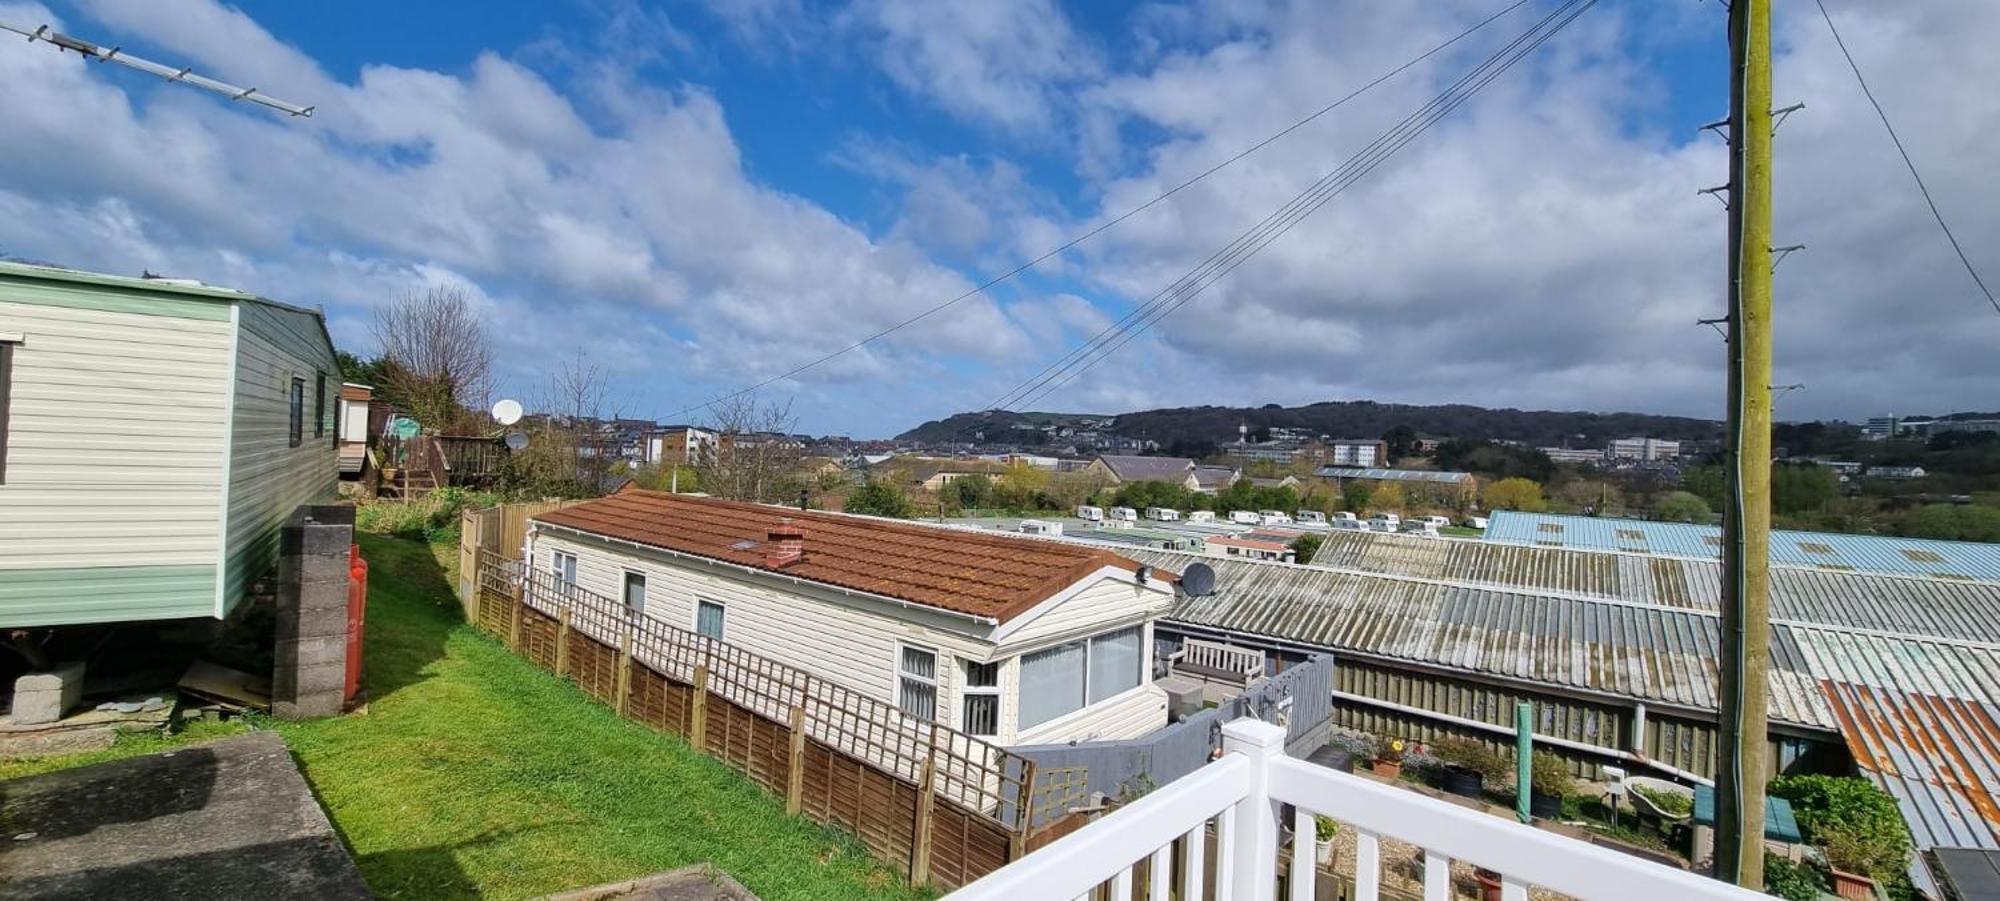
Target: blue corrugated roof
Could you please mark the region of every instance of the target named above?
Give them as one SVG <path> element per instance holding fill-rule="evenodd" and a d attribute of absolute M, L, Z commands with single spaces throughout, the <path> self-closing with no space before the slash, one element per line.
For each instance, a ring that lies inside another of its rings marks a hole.
<path fill-rule="evenodd" d="M 2000 544 L 1948 541 L 1839 533 L 1773 530 L 1770 543 L 1771 562 L 1777 565 L 1915 575 L 2000 582 Z M 1490 519 L 1485 539 L 1518 544 L 1625 551 L 1688 557 L 1719 557 L 1722 531 L 1714 526 L 1566 515 L 1496 511 Z"/>
<path fill-rule="evenodd" d="M 1470 473 L 1423 470 L 1411 470 L 1326 466 L 1317 471 L 1317 475 L 1324 478 L 1396 481 L 1422 481 L 1452 483 L 1463 483 L 1471 478 Z"/>

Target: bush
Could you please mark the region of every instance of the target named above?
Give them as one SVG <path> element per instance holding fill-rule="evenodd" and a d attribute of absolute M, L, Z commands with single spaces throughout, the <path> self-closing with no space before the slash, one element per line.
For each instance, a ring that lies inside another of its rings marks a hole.
<path fill-rule="evenodd" d="M 1339 826 L 1338 822 L 1329 817 L 1321 815 L 1315 815 L 1315 836 L 1318 842 L 1330 842 L 1338 834 Z"/>
<path fill-rule="evenodd" d="M 1908 868 L 1912 847 L 1906 826 L 1893 798 L 1864 778 L 1844 776 L 1806 775 L 1777 777 L 1770 782 L 1769 794 L 1789 800 L 1808 841 L 1822 849 L 1832 867 L 1865 875 L 1887 885 L 1897 880 Z"/>
<path fill-rule="evenodd" d="M 1768 856 L 1765 863 L 1764 886 L 1766 894 L 1788 899 L 1788 901 L 1818 901 L 1822 893 L 1831 892 L 1830 880 L 1817 867 L 1809 863 L 1795 863 L 1784 857 Z"/>
<path fill-rule="evenodd" d="M 1641 786 L 1633 786 L 1632 791 L 1636 794 L 1642 796 L 1661 812 L 1672 816 L 1683 817 L 1693 813 L 1693 801 L 1691 797 L 1675 792 L 1651 789 Z"/>
<path fill-rule="evenodd" d="M 458 539 L 460 516 L 465 509 L 491 506 L 499 501 L 493 494 L 472 491 L 456 486 L 446 486 L 414 501 L 378 500 L 359 505 L 356 514 L 356 528 L 361 531 L 385 534 L 401 538 L 438 543 L 452 543 Z"/>
<path fill-rule="evenodd" d="M 1531 790 L 1544 795 L 1560 797 L 1570 794 L 1574 789 L 1575 782 L 1568 762 L 1552 753 L 1538 752 L 1533 755 L 1531 763 Z"/>
<path fill-rule="evenodd" d="M 1505 782 L 1509 766 L 1507 761 L 1485 743 L 1468 737 L 1450 736 L 1431 744 L 1429 755 L 1442 763 L 1480 774 L 1488 787 L 1497 787 Z"/>

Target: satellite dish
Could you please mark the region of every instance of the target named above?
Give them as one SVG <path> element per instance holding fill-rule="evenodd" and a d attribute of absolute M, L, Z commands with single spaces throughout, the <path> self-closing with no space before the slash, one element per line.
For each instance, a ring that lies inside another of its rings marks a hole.
<path fill-rule="evenodd" d="M 528 437 L 524 432 L 515 431 L 507 433 L 504 439 L 505 445 L 512 451 L 520 451 L 525 449 L 529 443 Z"/>
<path fill-rule="evenodd" d="M 1212 567 L 1206 563 L 1195 562 L 1186 566 L 1181 574 L 1180 584 L 1183 592 L 1189 597 L 1200 597 L 1209 595 L 1215 590 L 1216 574 Z"/>
<path fill-rule="evenodd" d="M 502 399 L 494 404 L 491 412 L 494 419 L 504 426 L 510 426 L 520 421 L 523 415 L 523 407 L 519 402 L 511 399 Z"/>

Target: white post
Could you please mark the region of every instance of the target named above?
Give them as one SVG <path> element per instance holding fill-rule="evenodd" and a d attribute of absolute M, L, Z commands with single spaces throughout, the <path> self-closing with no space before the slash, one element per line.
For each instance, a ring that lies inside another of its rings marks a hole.
<path fill-rule="evenodd" d="M 1225 815 L 1232 819 L 1233 845 L 1232 878 L 1228 896 L 1235 901 L 1272 901 L 1275 895 L 1279 820 L 1277 808 L 1269 793 L 1271 760 L 1284 754 L 1285 729 L 1258 720 L 1245 718 L 1225 724 L 1221 730 L 1224 754 L 1245 754 L 1255 763 L 1249 792 Z"/>

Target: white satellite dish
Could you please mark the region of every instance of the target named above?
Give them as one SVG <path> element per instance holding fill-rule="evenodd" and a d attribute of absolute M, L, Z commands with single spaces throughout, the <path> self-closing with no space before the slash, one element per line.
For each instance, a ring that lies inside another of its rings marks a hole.
<path fill-rule="evenodd" d="M 519 402 L 511 399 L 503 399 L 494 404 L 491 412 L 494 419 L 503 426 L 508 426 L 517 423 L 523 416 L 523 407 Z"/>
<path fill-rule="evenodd" d="M 526 448 L 529 443 L 529 437 L 523 432 L 516 431 L 507 433 L 504 440 L 506 445 L 510 450 L 518 452 Z"/>

